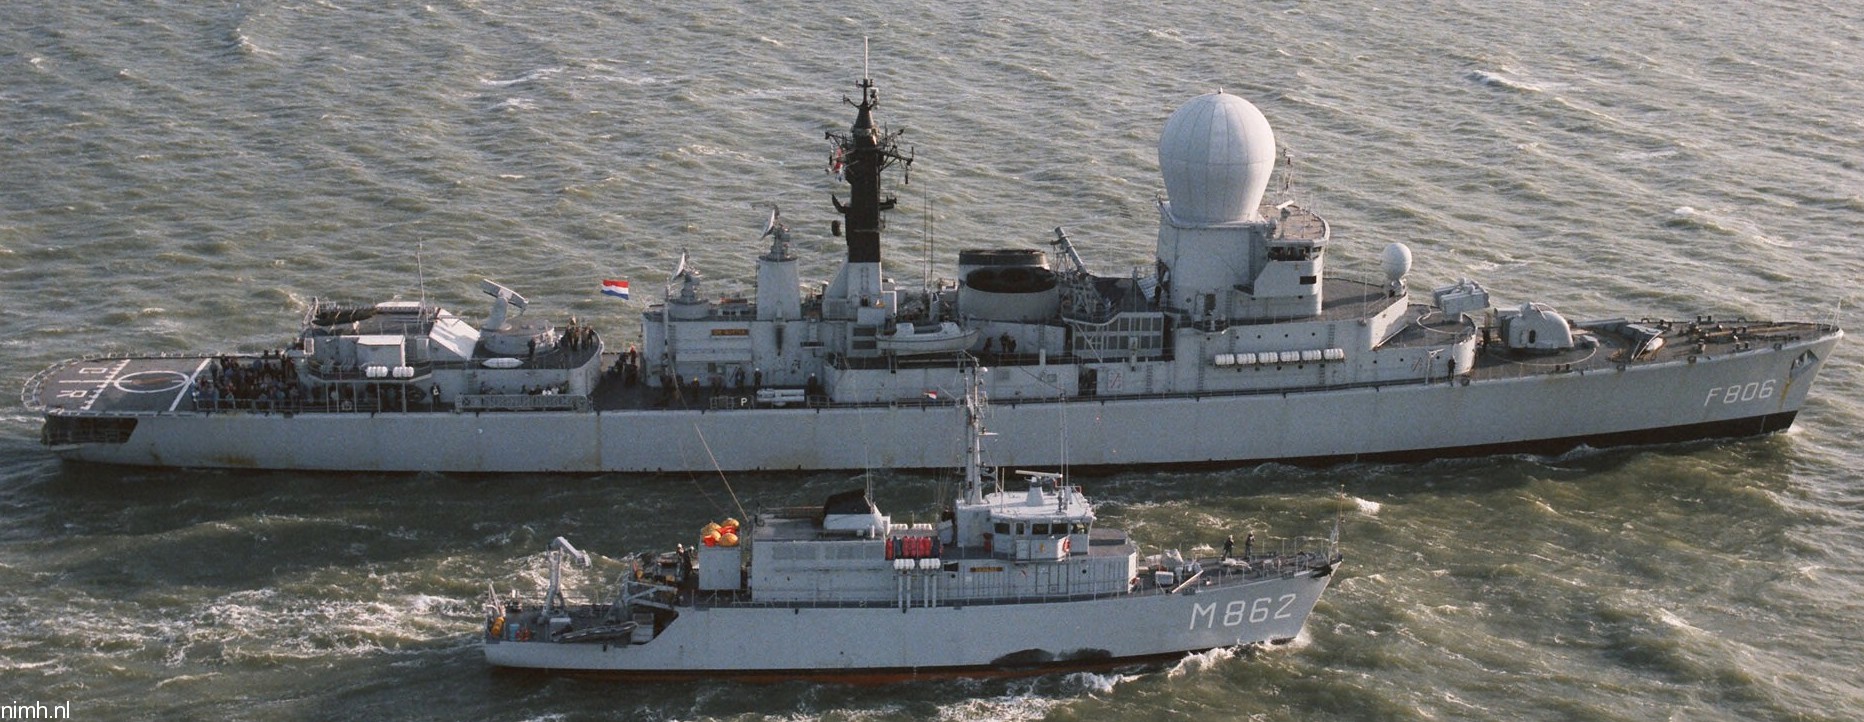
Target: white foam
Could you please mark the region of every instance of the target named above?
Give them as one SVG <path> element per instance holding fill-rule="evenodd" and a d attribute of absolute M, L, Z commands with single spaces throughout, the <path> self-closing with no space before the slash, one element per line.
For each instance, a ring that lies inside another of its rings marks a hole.
<path fill-rule="evenodd" d="M 155 686 L 157 689 L 176 683 L 183 683 L 196 681 L 219 677 L 221 673 L 215 672 L 195 675 L 179 675 L 165 678 L 157 682 Z"/>
<path fill-rule="evenodd" d="M 1470 72 L 1468 77 L 1472 80 L 1485 85 L 1523 92 L 1536 93 L 1544 93 L 1544 88 L 1536 84 L 1508 76 L 1500 72 L 1476 70 Z"/>
<path fill-rule="evenodd" d="M 1657 619 L 1664 624 L 1673 628 L 1685 630 L 1692 632 L 1699 633 L 1703 631 L 1699 628 L 1692 625 L 1684 619 L 1668 610 L 1660 609 L 1657 612 Z"/>
<path fill-rule="evenodd" d="M 561 72 L 563 67 L 550 67 L 537 69 L 511 79 L 501 80 L 481 78 L 479 82 L 483 85 L 498 87 L 506 87 L 546 79 Z"/>
<path fill-rule="evenodd" d="M 1005 695 L 983 698 L 970 698 L 957 703 L 940 707 L 937 719 L 969 722 L 975 720 L 987 720 L 997 722 L 1043 719 L 1053 710 L 1070 700 L 1039 696 L 1032 686 L 1025 690 Z"/>
<path fill-rule="evenodd" d="M 1188 655 L 1172 666 L 1166 673 L 1167 679 L 1176 679 L 1191 673 L 1202 672 L 1212 668 L 1224 661 L 1235 658 L 1239 647 L 1226 647 L 1209 650 L 1196 654 Z"/>

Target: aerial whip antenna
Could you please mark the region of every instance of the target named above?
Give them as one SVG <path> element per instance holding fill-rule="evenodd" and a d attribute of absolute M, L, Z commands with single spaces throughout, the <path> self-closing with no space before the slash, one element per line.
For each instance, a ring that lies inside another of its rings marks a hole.
<path fill-rule="evenodd" d="M 704 436 L 703 431 L 694 423 L 693 427 L 708 455 L 723 484 L 728 492 L 734 504 L 738 509 L 738 514 L 742 517 L 748 518 L 744 511 L 742 506 L 724 473 Z"/>
<path fill-rule="evenodd" d="M 923 216 L 925 243 L 925 266 L 922 278 L 922 285 L 930 287 L 933 259 L 933 237 L 932 204 L 928 188 L 924 195 L 925 210 Z"/>

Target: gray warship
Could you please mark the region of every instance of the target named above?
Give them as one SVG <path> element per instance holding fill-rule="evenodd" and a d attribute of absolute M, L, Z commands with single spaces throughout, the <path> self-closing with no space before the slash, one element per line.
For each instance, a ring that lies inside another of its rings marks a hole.
<path fill-rule="evenodd" d="M 735 519 L 707 525 L 694 547 L 630 559 L 611 597 L 575 605 L 562 593 L 561 566 L 566 557 L 589 564 L 589 557 L 559 537 L 550 544 L 550 584 L 541 603 L 490 594 L 482 637 L 486 660 L 496 666 L 603 673 L 630 678 L 731 677 L 769 680 L 813 677 L 872 682 L 934 677 L 1015 675 L 1166 661 L 1208 649 L 1294 640 L 1340 564 L 1337 523 L 1324 548 L 1308 550 L 1289 542 L 1273 553 L 1257 553 L 1248 539 L 1240 556 L 1188 560 L 1176 550 L 1142 558 L 1137 543 L 1120 530 L 1099 527 L 1084 492 L 1055 472 L 1021 472 L 1027 488 L 1006 490 L 1002 475 L 983 465 L 980 393 L 963 398 L 970 431 L 962 489 L 936 525 L 895 523 L 860 489 L 833 495 L 822 506 L 760 511 L 741 534 Z"/>
<path fill-rule="evenodd" d="M 960 422 L 963 359 L 973 354 L 991 365 L 1003 464 L 1044 468 L 1404 460 L 1503 453 L 1559 453 L 1578 448 L 1768 434 L 1790 426 L 1843 332 L 1836 325 L 1723 318 L 1570 320 L 1543 301 L 1497 305 L 1473 279 L 1426 290 L 1410 286 L 1411 251 L 1395 242 L 1381 251 L 1382 278 L 1354 279 L 1327 272 L 1331 227 L 1320 215 L 1289 200 L 1264 199 L 1281 157 L 1265 116 L 1244 98 L 1219 92 L 1191 99 L 1166 119 L 1158 148 L 1166 194 L 1160 201 L 1155 264 L 1126 273 L 1095 274 L 1062 228 L 1027 247 L 960 250 L 956 277 L 910 288 L 883 272 L 881 235 L 896 198 L 882 185 L 917 155 L 874 121 L 880 92 L 863 77 L 850 129 L 830 134 L 829 170 L 849 191 L 831 196 L 847 252 L 831 282 L 804 287 L 785 218 L 769 211 L 753 296 L 721 297 L 705 294 L 696 262 L 683 255 L 628 348 L 610 348 L 592 327 L 529 317 L 523 296 L 488 280 L 492 308 L 481 321 L 423 302 L 311 303 L 297 338 L 275 352 L 180 356 L 106 353 L 60 363 L 28 379 L 24 405 L 45 416 L 42 443 L 67 459 L 154 466 L 453 472 L 642 472 L 955 467 L 960 446 L 923 442 L 924 431 Z"/>

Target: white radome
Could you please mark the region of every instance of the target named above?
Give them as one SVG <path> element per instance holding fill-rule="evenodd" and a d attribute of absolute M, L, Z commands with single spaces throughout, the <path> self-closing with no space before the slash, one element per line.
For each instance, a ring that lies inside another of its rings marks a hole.
<path fill-rule="evenodd" d="M 1173 216 L 1180 222 L 1211 224 L 1261 220 L 1258 209 L 1275 165 L 1276 149 L 1272 128 L 1259 109 L 1241 97 L 1220 92 L 1193 98 L 1167 118 L 1159 143 L 1159 159 Z"/>
<path fill-rule="evenodd" d="M 1382 253 L 1382 267 L 1388 281 L 1395 282 L 1401 280 L 1411 270 L 1412 256 L 1410 249 L 1403 243 L 1393 242 L 1386 246 Z"/>

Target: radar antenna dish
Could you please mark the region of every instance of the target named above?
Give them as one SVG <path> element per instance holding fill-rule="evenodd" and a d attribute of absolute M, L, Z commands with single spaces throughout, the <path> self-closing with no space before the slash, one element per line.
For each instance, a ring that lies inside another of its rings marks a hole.
<path fill-rule="evenodd" d="M 770 203 L 771 211 L 760 238 L 773 238 L 768 255 L 772 260 L 783 260 L 789 258 L 789 248 L 790 238 L 789 229 L 780 217 L 780 208 L 774 203 Z"/>
<path fill-rule="evenodd" d="M 488 279 L 482 279 L 481 291 L 494 298 L 491 313 L 485 325 L 486 329 L 493 330 L 502 329 L 505 325 L 509 307 L 515 306 L 521 312 L 528 307 L 528 302 L 524 297 L 507 287 Z"/>
<path fill-rule="evenodd" d="M 788 227 L 781 219 L 779 206 L 772 202 L 770 214 L 760 238 L 770 237 L 775 234 L 781 237 L 787 237 Z"/>
<path fill-rule="evenodd" d="M 525 298 L 508 287 L 488 279 L 482 279 L 481 290 L 488 295 L 507 303 L 521 310 L 527 308 L 528 304 Z"/>

